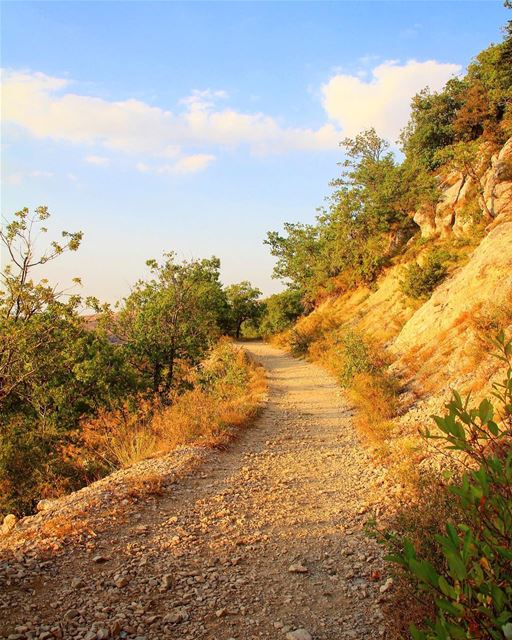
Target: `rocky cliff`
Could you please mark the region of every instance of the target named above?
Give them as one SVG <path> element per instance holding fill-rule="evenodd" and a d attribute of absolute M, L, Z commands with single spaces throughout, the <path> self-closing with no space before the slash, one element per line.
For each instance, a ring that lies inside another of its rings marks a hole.
<path fill-rule="evenodd" d="M 413 220 L 420 228 L 422 237 L 426 239 L 438 236 L 447 236 L 453 234 L 459 237 L 469 232 L 474 223 L 474 216 L 481 213 L 491 222 L 512 214 L 512 138 L 499 150 L 493 154 L 487 147 L 482 146 L 479 159 L 472 167 L 469 162 L 466 169 L 441 173 L 438 177 L 442 194 L 440 199 L 435 207 L 425 207 L 413 213 Z"/>

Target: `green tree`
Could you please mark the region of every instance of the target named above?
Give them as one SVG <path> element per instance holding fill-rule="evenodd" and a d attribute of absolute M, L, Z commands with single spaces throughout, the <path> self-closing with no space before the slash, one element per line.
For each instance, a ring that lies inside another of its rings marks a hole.
<path fill-rule="evenodd" d="M 346 159 L 340 164 L 342 168 L 341 174 L 330 183 L 334 190 L 328 199 L 326 207 L 318 213 L 316 225 L 285 224 L 285 235 L 270 231 L 266 241 L 277 260 L 273 276 L 283 278 L 294 287 L 301 290 L 306 308 L 312 306 L 320 294 L 330 294 L 362 283 L 371 285 L 386 262 L 390 253 L 390 247 L 407 239 L 415 231 L 408 213 L 407 189 L 400 166 L 396 164 L 387 142 L 378 136 L 373 128 L 351 139 L 347 138 L 341 143 L 346 153 Z"/>
<path fill-rule="evenodd" d="M 178 262 L 174 253 L 165 253 L 162 265 L 154 260 L 148 261 L 152 276 L 150 280 L 137 282 L 129 296 L 125 299 L 121 309 L 115 320 L 113 331 L 119 336 L 134 364 L 146 379 L 150 380 L 154 391 L 165 393 L 171 388 L 175 379 L 177 363 L 194 364 L 203 356 L 207 349 L 220 334 L 227 313 L 226 299 L 219 280 L 220 261 L 216 258 Z"/>
<path fill-rule="evenodd" d="M 440 165 L 435 155 L 438 150 L 455 142 L 454 121 L 458 110 L 463 104 L 462 96 L 465 86 L 464 82 L 457 78 L 449 80 L 442 92 L 433 92 L 428 88 L 426 88 L 413 97 L 411 104 L 411 115 L 408 123 L 401 134 L 400 140 L 403 153 L 410 159 L 414 158 L 429 171 L 436 169 Z"/>
<path fill-rule="evenodd" d="M 321 263 L 321 249 L 318 226 L 299 223 L 284 223 L 284 234 L 274 231 L 268 232 L 265 244 L 269 245 L 271 255 L 278 259 L 273 271 L 273 277 L 293 286 L 302 291 L 305 300 L 311 302 L 314 297 L 315 282 L 319 280 L 319 274 Z"/>
<path fill-rule="evenodd" d="M 1 276 L 0 309 L 0 509 L 14 509 L 21 513 L 29 511 L 43 490 L 53 491 L 53 475 L 57 466 L 62 465 L 61 447 L 70 442 L 82 416 L 90 414 L 130 388 L 133 381 L 126 368 L 122 353 L 110 342 L 105 334 L 89 330 L 79 312 L 83 300 L 77 295 L 68 295 L 43 279 L 36 278 L 37 269 L 68 251 L 77 251 L 83 234 L 62 232 L 62 242 L 52 241 L 46 251 L 36 253 L 35 238 L 46 233 L 45 222 L 50 215 L 46 207 L 39 207 L 32 215 L 27 208 L 17 212 L 0 233 L 0 238 L 8 259 Z M 70 469 L 65 469 L 64 475 L 74 472 Z"/>
<path fill-rule="evenodd" d="M 260 324 L 260 328 L 262 335 L 267 336 L 281 332 L 291 326 L 304 311 L 301 293 L 298 289 L 288 289 L 284 291 L 273 295 L 264 301 L 264 312 Z"/>
<path fill-rule="evenodd" d="M 245 281 L 225 287 L 226 298 L 228 303 L 230 317 L 233 329 L 236 339 L 240 338 L 241 331 L 243 323 L 247 321 L 256 321 L 260 318 L 262 310 L 262 306 L 260 302 L 260 298 L 262 294 L 260 290 L 252 286 L 250 282 L 246 281 Z"/>

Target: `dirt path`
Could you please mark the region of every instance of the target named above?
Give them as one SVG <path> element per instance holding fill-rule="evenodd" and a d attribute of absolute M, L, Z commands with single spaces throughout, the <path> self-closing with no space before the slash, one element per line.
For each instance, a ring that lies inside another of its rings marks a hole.
<path fill-rule="evenodd" d="M 335 382 L 318 367 L 294 359 L 263 343 L 250 343 L 246 348 L 267 368 L 269 380 L 269 402 L 260 419 L 226 452 L 213 452 L 197 470 L 165 490 L 164 494 L 139 504 L 127 523 L 107 529 L 88 543 L 79 545 L 52 559 L 35 580 L 22 568 L 20 577 L 9 579 L 0 613 L 0 633 L 9 638 L 80 638 L 90 640 L 105 638 L 246 640 L 251 639 L 309 638 L 295 630 L 303 628 L 316 640 L 368 640 L 385 636 L 379 604 L 387 595 L 378 551 L 362 532 L 368 509 L 378 499 L 372 488 L 382 473 L 371 466 L 354 433 L 350 411 L 344 405 Z"/>

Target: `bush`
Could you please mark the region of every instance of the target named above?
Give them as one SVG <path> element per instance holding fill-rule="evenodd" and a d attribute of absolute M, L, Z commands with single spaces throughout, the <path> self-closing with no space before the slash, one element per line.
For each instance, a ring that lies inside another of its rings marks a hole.
<path fill-rule="evenodd" d="M 167 452 L 180 445 L 195 442 L 215 446 L 223 443 L 231 437 L 233 430 L 248 421 L 254 414 L 266 385 L 262 370 L 251 363 L 243 351 L 234 347 L 228 340 L 221 340 L 197 370 L 189 374 L 189 389 L 180 393 L 175 391 L 167 400 L 155 394 L 150 400 L 141 398 L 124 402 L 121 407 L 113 411 L 100 411 L 97 417 L 84 422 L 82 429 L 83 447 L 80 457 L 86 456 L 104 466 L 104 473 L 117 468 L 129 466 L 143 459 Z"/>
<path fill-rule="evenodd" d="M 265 310 L 260 325 L 261 334 L 266 337 L 283 331 L 290 327 L 304 311 L 301 292 L 297 289 L 288 289 L 280 293 L 271 296 L 265 300 Z"/>
<path fill-rule="evenodd" d="M 356 374 L 371 374 L 376 372 L 378 368 L 373 355 L 368 345 L 360 334 L 354 331 L 346 331 L 341 335 L 340 345 L 342 349 L 341 358 L 341 370 L 339 375 L 342 386 L 348 387 Z"/>
<path fill-rule="evenodd" d="M 436 439 L 446 442 L 445 452 L 457 452 L 453 462 L 462 462 L 466 470 L 460 479 L 453 482 L 449 489 L 460 510 L 457 520 L 452 517 L 445 523 L 445 533 L 435 535 L 439 557 L 427 559 L 418 552 L 418 548 L 407 538 L 400 540 L 391 535 L 387 537 L 388 543 L 396 551 L 387 558 L 400 565 L 424 593 L 434 601 L 436 618 L 428 622 L 424 630 L 410 629 L 414 640 L 445 640 L 465 638 L 502 640 L 512 638 L 512 445 L 512 339 L 507 342 L 502 332 L 495 341 L 500 350 L 498 357 L 507 365 L 507 377 L 502 383 L 494 384 L 494 394 L 500 404 L 497 412 L 488 399 L 482 401 L 478 407 L 469 408 L 469 398 L 465 401 L 454 391 L 452 401 L 447 404 L 448 413 L 443 417 L 435 417 L 435 421 L 442 435 L 433 434 L 427 429 L 423 435 L 429 440 Z"/>
<path fill-rule="evenodd" d="M 447 274 L 447 270 L 439 256 L 432 252 L 426 259 L 423 265 L 415 263 L 406 267 L 404 278 L 400 284 L 401 290 L 408 296 L 417 299 L 428 299 L 436 287 L 443 281 Z"/>
<path fill-rule="evenodd" d="M 382 446 L 389 435 L 392 425 L 391 421 L 397 411 L 397 386 L 394 380 L 384 371 L 378 371 L 373 373 L 357 373 L 353 378 L 350 385 L 350 396 L 358 409 L 358 413 L 355 418 L 356 425 L 358 429 L 372 445 Z"/>
<path fill-rule="evenodd" d="M 308 354 L 310 345 L 315 341 L 315 334 L 303 332 L 295 328 L 290 331 L 288 342 L 291 353 L 294 357 L 302 357 Z"/>

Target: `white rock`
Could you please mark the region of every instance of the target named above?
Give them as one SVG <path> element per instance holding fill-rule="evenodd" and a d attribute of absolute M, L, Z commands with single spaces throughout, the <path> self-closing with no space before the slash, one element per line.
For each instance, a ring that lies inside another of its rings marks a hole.
<path fill-rule="evenodd" d="M 52 500 L 46 499 L 42 499 L 37 503 L 36 508 L 37 511 L 40 512 L 48 510 L 51 506 L 52 504 Z"/>
<path fill-rule="evenodd" d="M 15 515 L 11 513 L 6 515 L 3 520 L 2 529 L 2 533 L 6 534 L 10 532 L 15 528 L 17 521 L 17 519 Z"/>
<path fill-rule="evenodd" d="M 296 573 L 303 574 L 308 573 L 308 568 L 301 563 L 299 562 L 300 563 L 292 564 L 287 570 L 291 573 Z"/>
<path fill-rule="evenodd" d="M 393 583 L 393 579 L 392 578 L 388 578 L 384 584 L 380 586 L 379 591 L 381 592 L 379 593 L 384 593 L 389 590 Z"/>
<path fill-rule="evenodd" d="M 303 628 L 299 628 L 294 631 L 288 632 L 286 635 L 286 640 L 312 640 L 312 636 L 307 630 Z"/>

